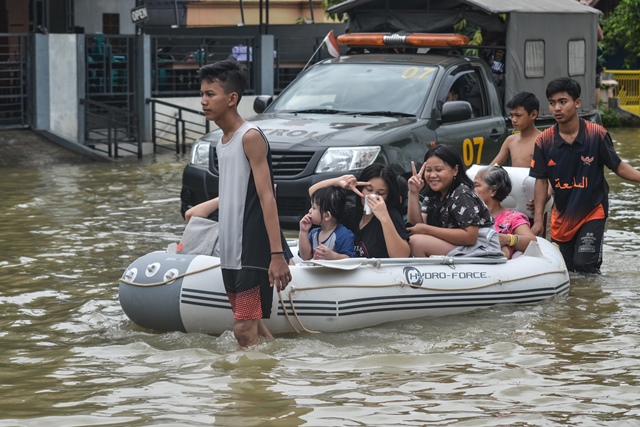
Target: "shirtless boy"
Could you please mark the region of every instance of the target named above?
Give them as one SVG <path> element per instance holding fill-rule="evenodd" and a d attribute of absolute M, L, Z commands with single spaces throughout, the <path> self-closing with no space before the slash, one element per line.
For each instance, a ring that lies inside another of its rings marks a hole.
<path fill-rule="evenodd" d="M 510 160 L 511 166 L 529 168 L 533 155 L 535 140 L 541 132 L 535 126 L 535 121 L 538 115 L 539 107 L 539 101 L 534 94 L 527 92 L 520 92 L 511 99 L 507 104 L 514 129 L 520 132 L 508 137 L 504 142 L 499 153 L 491 163 L 493 165 L 498 164 L 503 166 Z"/>

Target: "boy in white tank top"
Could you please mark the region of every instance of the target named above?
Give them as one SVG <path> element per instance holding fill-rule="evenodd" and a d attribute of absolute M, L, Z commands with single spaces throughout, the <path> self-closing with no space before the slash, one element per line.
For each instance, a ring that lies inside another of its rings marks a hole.
<path fill-rule="evenodd" d="M 204 66 L 200 70 L 202 111 L 207 119 L 213 121 L 224 133 L 216 147 L 219 163 L 219 198 L 202 203 L 192 208 L 186 215 L 208 217 L 219 205 L 220 255 L 223 279 L 234 315 L 233 331 L 240 347 L 247 347 L 257 343 L 260 336 L 272 337 L 261 319 L 270 317 L 274 286 L 279 290 L 284 289 L 291 280 L 291 275 L 284 253 L 286 242 L 280 228 L 274 190 L 270 148 L 265 136 L 257 127 L 245 121 L 238 112 L 237 107 L 246 86 L 247 75 L 236 61 L 226 60 Z"/>

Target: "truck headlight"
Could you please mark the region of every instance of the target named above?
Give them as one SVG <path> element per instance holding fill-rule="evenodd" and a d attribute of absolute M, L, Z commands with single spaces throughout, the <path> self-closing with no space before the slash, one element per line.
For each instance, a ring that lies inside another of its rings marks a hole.
<path fill-rule="evenodd" d="M 190 163 L 193 165 L 207 167 L 208 169 L 209 163 L 209 154 L 211 142 L 207 141 L 201 140 L 193 144 L 191 155 L 191 159 Z"/>
<path fill-rule="evenodd" d="M 370 146 L 366 147 L 336 147 L 327 149 L 320 160 L 314 173 L 350 171 L 363 169 L 373 163 L 377 157 L 381 149 L 379 146 Z"/>

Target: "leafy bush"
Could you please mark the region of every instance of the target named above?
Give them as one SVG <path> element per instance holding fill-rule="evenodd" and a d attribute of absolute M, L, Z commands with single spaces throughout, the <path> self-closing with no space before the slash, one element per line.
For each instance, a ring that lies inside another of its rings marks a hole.
<path fill-rule="evenodd" d="M 603 101 L 599 101 L 599 108 L 603 126 L 606 128 L 619 127 L 621 122 L 620 114 L 614 109 L 609 108 L 609 107 L 604 105 Z"/>
<path fill-rule="evenodd" d="M 614 54 L 621 48 L 625 50 L 629 55 L 625 58 L 625 67 L 630 68 L 636 65 L 640 59 L 640 44 L 638 40 L 640 33 L 640 1 L 636 0 L 621 0 L 608 18 L 602 22 L 604 38 L 601 44 L 604 53 L 609 54 Z"/>

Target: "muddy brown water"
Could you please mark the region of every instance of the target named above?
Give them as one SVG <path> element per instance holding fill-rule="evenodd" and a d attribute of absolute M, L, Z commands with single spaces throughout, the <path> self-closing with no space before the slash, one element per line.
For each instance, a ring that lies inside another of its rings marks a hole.
<path fill-rule="evenodd" d="M 368 329 L 334 334 L 280 336 L 249 351 L 237 351 L 233 336 L 151 332 L 131 324 L 118 305 L 118 279 L 130 261 L 179 239 L 183 226 L 179 211 L 180 178 L 186 159 L 168 153 L 139 161 L 101 162 L 68 162 L 40 167 L 3 167 L 0 192 L 0 426 L 360 426 L 364 425 L 529 426 L 640 426 L 640 261 L 640 187 L 610 175 L 611 203 L 602 276 L 572 275 L 571 295 L 530 306 L 500 306 L 459 316 L 393 323 Z M 640 130 L 612 130 L 618 152 L 635 167 L 640 167 Z"/>

